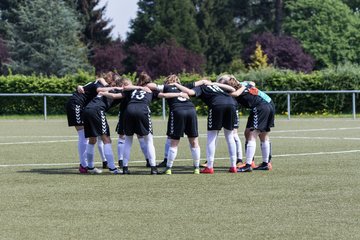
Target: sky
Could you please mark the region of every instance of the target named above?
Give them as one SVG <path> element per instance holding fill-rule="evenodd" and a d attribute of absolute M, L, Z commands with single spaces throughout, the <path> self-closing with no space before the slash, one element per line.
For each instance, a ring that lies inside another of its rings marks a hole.
<path fill-rule="evenodd" d="M 138 0 L 101 0 L 100 2 L 100 6 L 104 6 L 107 2 L 107 6 L 105 16 L 108 18 L 113 19 L 111 23 L 114 27 L 112 33 L 113 38 L 117 38 L 120 34 L 122 40 L 126 40 L 126 34 L 129 30 L 129 24 L 130 20 L 135 18 L 136 16 L 137 8 L 137 4 Z"/>

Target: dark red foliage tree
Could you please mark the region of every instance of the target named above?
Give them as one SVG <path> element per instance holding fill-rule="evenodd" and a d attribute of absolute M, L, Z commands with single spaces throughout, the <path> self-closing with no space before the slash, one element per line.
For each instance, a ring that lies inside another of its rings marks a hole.
<path fill-rule="evenodd" d="M 120 40 L 117 40 L 105 46 L 99 46 L 94 48 L 94 55 L 91 62 L 94 67 L 95 67 L 96 71 L 96 73 L 101 73 L 109 71 L 115 71 L 119 73 L 120 74 L 124 73 L 125 69 L 123 62 L 123 61 L 126 57 L 126 54 L 123 47 L 124 43 Z"/>
<path fill-rule="evenodd" d="M 246 64 L 251 63 L 250 56 L 254 54 L 256 47 L 257 41 L 261 46 L 261 47 L 264 52 L 268 57 L 268 63 L 272 65 L 277 68 L 295 70 L 293 71 L 303 72 L 307 73 L 313 70 L 315 61 L 310 55 L 305 53 L 299 41 L 292 37 L 286 36 L 275 36 L 271 33 L 264 33 L 259 35 L 253 35 L 250 40 L 248 46 L 245 47 L 243 53 L 243 59 Z"/>
<path fill-rule="evenodd" d="M 127 62 L 129 66 L 129 71 L 133 71 L 140 72 L 145 71 L 153 78 L 161 76 L 166 76 L 170 74 L 176 74 L 185 72 L 192 73 L 202 73 L 205 62 L 204 57 L 198 54 L 192 52 L 178 45 L 177 45 L 175 41 L 168 41 L 170 42 L 163 43 L 152 48 L 142 44 L 135 44 L 129 48 L 129 58 Z"/>

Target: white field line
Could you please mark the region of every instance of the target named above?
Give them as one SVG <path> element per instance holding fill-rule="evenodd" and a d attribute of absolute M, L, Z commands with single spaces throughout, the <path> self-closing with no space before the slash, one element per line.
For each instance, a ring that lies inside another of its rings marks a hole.
<path fill-rule="evenodd" d="M 355 153 L 360 152 L 360 150 L 348 150 L 346 151 L 325 152 L 304 153 L 284 154 L 277 155 L 273 155 L 273 158 L 282 157 L 289 157 L 308 156 L 319 155 L 340 154 Z M 43 164 L 39 163 L 39 164 L 32 163 L 34 164 L 14 164 L 0 165 L 0 167 L 26 167 L 30 166 L 34 167 L 45 166 L 70 166 L 77 165 L 80 163 L 51 163 L 47 164 L 47 163 Z M 175 161 L 179 162 L 188 161 L 192 161 L 192 159 L 176 159 Z M 219 158 L 215 158 L 215 160 L 228 160 L 228 157 L 221 157 Z M 146 161 L 133 160 L 135 161 L 129 161 L 132 163 L 142 163 Z M 259 156 L 255 156 L 255 158 L 261 157 Z M 201 158 L 201 160 L 205 160 L 207 159 Z M 95 162 L 98 164 L 101 162 Z"/>
<path fill-rule="evenodd" d="M 272 136 L 269 138 L 274 139 L 304 139 L 323 140 L 351 140 L 351 141 L 355 140 L 360 141 L 360 138 L 337 137 L 306 137 L 288 136 Z M 36 141 L 16 142 L 10 142 L 0 143 L 0 146 L 5 145 L 15 145 L 34 144 L 42 144 L 55 143 L 59 143 L 76 142 L 77 140 L 78 139 L 74 139 L 72 140 L 60 140 L 40 141 Z M 153 138 L 165 138 L 168 136 L 157 136 Z M 198 137 L 207 137 L 204 135 L 202 135 Z M 115 139 L 117 138 L 113 138 L 113 141 L 117 140 Z M 223 137 L 222 135 L 219 137 Z"/>

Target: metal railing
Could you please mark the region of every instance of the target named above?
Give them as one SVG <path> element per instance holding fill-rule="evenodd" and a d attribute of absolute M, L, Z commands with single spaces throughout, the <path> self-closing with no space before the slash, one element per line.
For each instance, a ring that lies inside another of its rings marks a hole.
<path fill-rule="evenodd" d="M 354 121 L 356 118 L 356 94 L 360 94 L 360 90 L 316 90 L 312 91 L 264 91 L 268 94 L 286 94 L 287 96 L 287 116 L 289 121 L 291 118 L 291 95 L 294 94 L 327 94 L 331 93 L 352 94 L 352 114 Z M 0 97 L 3 96 L 8 96 L 15 97 L 19 96 L 24 97 L 25 96 L 35 97 L 40 96 L 38 97 L 43 97 L 43 102 L 44 102 L 43 106 L 44 120 L 47 120 L 47 97 L 68 97 L 72 95 L 73 94 L 66 94 L 46 93 L 0 93 Z M 166 117 L 165 99 L 162 99 L 162 116 L 164 120 Z"/>

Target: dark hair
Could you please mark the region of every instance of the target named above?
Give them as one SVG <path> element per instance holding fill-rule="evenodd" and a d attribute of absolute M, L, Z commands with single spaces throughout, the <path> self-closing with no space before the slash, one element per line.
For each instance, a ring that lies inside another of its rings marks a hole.
<path fill-rule="evenodd" d="M 152 82 L 152 80 L 150 76 L 146 73 L 145 72 L 141 72 L 138 79 L 137 84 L 139 86 L 145 86 L 147 84 Z"/>

